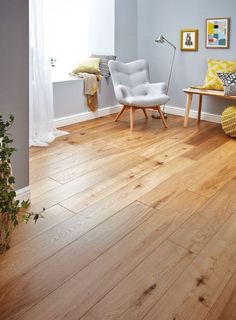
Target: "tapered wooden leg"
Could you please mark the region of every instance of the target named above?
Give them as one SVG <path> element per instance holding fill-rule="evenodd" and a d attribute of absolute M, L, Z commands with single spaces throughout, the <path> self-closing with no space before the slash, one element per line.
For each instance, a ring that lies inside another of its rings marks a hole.
<path fill-rule="evenodd" d="M 121 115 L 122 115 L 126 108 L 126 106 L 123 106 L 123 107 L 119 113 L 118 114 L 116 118 L 115 117 L 115 122 L 117 122 Z"/>
<path fill-rule="evenodd" d="M 202 97 L 203 97 L 200 93 L 199 97 L 199 101 L 198 114 L 198 122 L 202 121 L 201 120 L 201 116 L 202 106 Z"/>
<path fill-rule="evenodd" d="M 133 131 L 134 121 L 134 116 L 135 108 L 131 106 L 130 109 L 130 131 L 132 132 Z"/>
<path fill-rule="evenodd" d="M 167 124 L 164 117 L 163 113 L 160 106 L 158 106 L 157 109 L 160 115 L 160 117 L 166 129 L 167 128 L 168 128 Z"/>
<path fill-rule="evenodd" d="M 142 109 L 144 113 L 146 119 L 148 119 L 148 116 L 145 108 Z"/>
<path fill-rule="evenodd" d="M 193 94 L 191 93 L 187 93 L 186 108 L 185 112 L 184 127 L 187 127 L 189 115 L 190 110 L 192 101 L 192 98 Z"/>

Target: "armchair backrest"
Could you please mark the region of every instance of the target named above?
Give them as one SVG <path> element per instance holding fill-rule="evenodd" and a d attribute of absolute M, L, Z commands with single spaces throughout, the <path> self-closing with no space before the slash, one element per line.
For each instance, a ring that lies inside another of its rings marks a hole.
<path fill-rule="evenodd" d="M 147 86 L 150 82 L 149 71 L 149 66 L 146 60 L 139 60 L 129 63 L 122 63 L 118 61 L 109 61 L 109 67 L 112 79 L 117 100 L 121 103 L 125 103 L 125 98 L 128 96 L 134 96 L 146 94 Z"/>

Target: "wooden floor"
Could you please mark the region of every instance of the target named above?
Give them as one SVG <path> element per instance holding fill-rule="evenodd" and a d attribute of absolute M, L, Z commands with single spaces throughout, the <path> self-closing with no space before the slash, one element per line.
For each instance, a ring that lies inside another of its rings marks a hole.
<path fill-rule="evenodd" d="M 141 112 L 133 133 L 129 131 L 127 119 L 123 118 L 115 124 L 113 115 L 65 128 L 71 134 L 58 138 L 48 149 L 32 148 L 31 155 L 32 210 L 46 208 L 45 217 L 36 226 L 32 223 L 20 225 L 14 234 L 11 249 L 5 255 L 0 257 L 0 319 L 35 320 L 119 320 L 236 320 L 236 141 L 228 138 L 217 124 L 202 122 L 199 127 L 194 120 L 190 120 L 188 128 L 183 128 L 183 118 L 168 116 L 169 129 L 164 129 L 160 121 L 151 119 L 145 121 Z"/>

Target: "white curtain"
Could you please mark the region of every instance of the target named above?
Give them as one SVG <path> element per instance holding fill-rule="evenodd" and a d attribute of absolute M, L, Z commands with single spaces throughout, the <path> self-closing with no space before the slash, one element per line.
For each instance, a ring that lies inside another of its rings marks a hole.
<path fill-rule="evenodd" d="M 57 135 L 61 135 L 61 132 L 57 131 L 54 124 L 53 95 L 53 86 L 51 78 L 51 73 L 50 58 L 48 54 L 47 46 L 45 40 L 45 36 L 46 28 L 45 24 L 44 5 L 46 0 L 29 0 L 30 24 L 30 146 L 36 146 L 45 147 L 54 140 Z"/>

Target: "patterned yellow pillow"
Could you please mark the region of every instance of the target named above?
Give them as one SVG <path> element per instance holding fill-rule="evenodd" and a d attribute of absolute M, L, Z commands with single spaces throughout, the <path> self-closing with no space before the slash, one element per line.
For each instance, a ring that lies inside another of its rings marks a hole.
<path fill-rule="evenodd" d="M 220 90 L 224 90 L 223 85 L 223 84 L 217 75 L 218 72 L 228 73 L 229 72 L 236 72 L 236 61 L 228 60 L 216 60 L 208 59 L 208 70 L 206 75 L 204 87 L 205 89 Z"/>
<path fill-rule="evenodd" d="M 99 74 L 100 72 L 99 66 L 101 58 L 90 58 L 81 62 L 77 67 L 77 68 L 72 71 L 72 74 L 87 73 L 95 74 Z"/>

